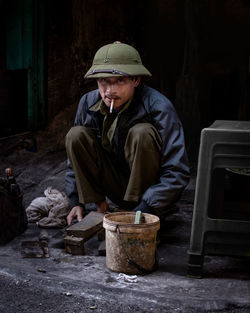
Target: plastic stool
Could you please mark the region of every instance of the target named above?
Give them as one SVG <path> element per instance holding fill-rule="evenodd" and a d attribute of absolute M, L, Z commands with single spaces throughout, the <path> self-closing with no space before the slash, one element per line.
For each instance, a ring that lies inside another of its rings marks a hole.
<path fill-rule="evenodd" d="M 211 215 L 211 210 L 214 188 L 213 184 L 217 183 L 221 186 L 220 182 L 224 183 L 219 176 L 218 181 L 213 182 L 212 178 L 216 169 L 236 168 L 240 169 L 250 168 L 250 122 L 246 121 L 231 121 L 217 120 L 210 127 L 202 129 L 199 155 L 194 207 L 191 232 L 190 247 L 189 251 L 188 276 L 195 277 L 201 277 L 204 259 L 204 255 L 250 256 L 250 220 L 246 220 L 244 217 L 239 219 L 220 217 L 220 213 Z M 221 207 L 225 204 L 221 196 Z"/>

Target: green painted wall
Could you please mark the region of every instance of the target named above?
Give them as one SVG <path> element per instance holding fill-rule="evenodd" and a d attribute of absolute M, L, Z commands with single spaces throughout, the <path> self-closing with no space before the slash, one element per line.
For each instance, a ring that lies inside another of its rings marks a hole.
<path fill-rule="evenodd" d="M 27 69 L 27 94 L 28 108 L 27 117 L 28 123 L 27 128 L 34 129 L 42 125 L 46 122 L 46 110 L 44 68 L 44 1 L 34 0 L 15 0 L 11 2 L 11 7 L 8 7 L 7 12 L 7 16 L 5 25 L 6 33 L 6 66 L 7 70 Z"/>

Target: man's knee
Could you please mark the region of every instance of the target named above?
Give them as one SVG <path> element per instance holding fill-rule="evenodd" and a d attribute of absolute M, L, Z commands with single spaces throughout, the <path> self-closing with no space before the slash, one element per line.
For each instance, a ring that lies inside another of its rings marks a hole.
<path fill-rule="evenodd" d="M 71 128 L 66 135 L 65 140 L 66 148 L 72 145 L 73 144 L 78 142 L 82 136 L 83 132 L 83 126 L 75 126 Z"/>
<path fill-rule="evenodd" d="M 139 144 L 146 148 L 160 149 L 161 145 L 161 138 L 158 132 L 154 126 L 152 124 L 148 123 L 140 123 L 135 125 L 130 129 L 128 134 L 126 143 L 129 144 Z"/>

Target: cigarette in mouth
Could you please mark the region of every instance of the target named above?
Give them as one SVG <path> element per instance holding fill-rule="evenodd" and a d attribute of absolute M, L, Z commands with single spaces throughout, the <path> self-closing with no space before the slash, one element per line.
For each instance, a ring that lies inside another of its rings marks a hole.
<path fill-rule="evenodd" d="M 114 99 L 112 99 L 111 102 L 110 109 L 110 113 L 112 113 L 114 104 Z"/>

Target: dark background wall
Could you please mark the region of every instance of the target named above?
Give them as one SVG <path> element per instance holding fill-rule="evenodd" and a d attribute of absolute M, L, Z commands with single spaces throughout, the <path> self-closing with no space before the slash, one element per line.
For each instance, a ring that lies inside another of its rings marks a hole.
<path fill-rule="evenodd" d="M 184 126 L 188 151 L 191 159 L 196 159 L 199 142 L 199 136 L 201 128 L 209 126 L 215 119 L 235 119 L 250 120 L 249 101 L 250 11 L 250 1 L 238 0 L 156 0 L 152 1 L 76 0 L 51 1 L 48 5 L 48 67 L 49 71 L 48 90 L 49 118 L 53 117 L 62 108 L 72 103 L 76 103 L 84 92 L 95 87 L 93 82 L 85 81 L 83 77 L 90 65 L 94 54 L 100 46 L 118 40 L 134 45 L 139 51 L 144 63 L 154 76 L 146 83 L 164 93 L 174 104 Z"/>
<path fill-rule="evenodd" d="M 95 52 L 100 46 L 118 40 L 135 46 L 140 53 L 144 64 L 152 72 L 153 76 L 145 82 L 162 92 L 172 101 L 182 121 L 185 131 L 187 148 L 191 161 L 197 159 L 200 131 L 203 127 L 207 127 L 216 119 L 250 120 L 250 89 L 249 85 L 250 29 L 250 0 L 242 0 L 130 0 L 56 0 L 52 1 L 44 1 L 45 11 L 45 77 L 47 89 L 46 97 L 47 105 L 47 124 L 54 120 L 55 116 L 67 110 L 67 124 L 63 123 L 62 133 L 66 133 L 69 129 L 64 125 L 72 125 L 78 101 L 85 92 L 96 87 L 95 82 L 82 79 L 90 66 Z M 0 75 L 4 65 L 4 51 L 0 48 Z M 6 88 L 0 84 L 0 100 L 6 97 Z M 0 36 L 4 44 L 4 32 L 1 27 Z M 5 2 L 0 0 L 1 8 Z M 17 2 L 30 0 L 11 0 Z M 61 120 L 56 118 L 58 124 Z"/>

